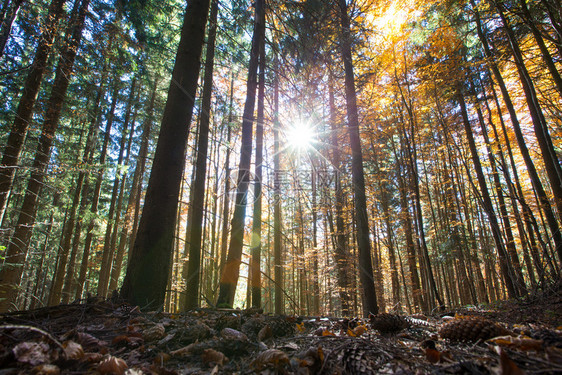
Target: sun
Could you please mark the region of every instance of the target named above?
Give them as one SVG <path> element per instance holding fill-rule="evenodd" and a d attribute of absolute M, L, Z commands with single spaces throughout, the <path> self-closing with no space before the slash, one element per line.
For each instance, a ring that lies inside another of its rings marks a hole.
<path fill-rule="evenodd" d="M 316 142 L 316 135 L 314 129 L 307 122 L 303 121 L 297 121 L 288 128 L 285 133 L 287 143 L 289 147 L 298 152 L 303 152 L 309 150 L 313 147 Z"/>

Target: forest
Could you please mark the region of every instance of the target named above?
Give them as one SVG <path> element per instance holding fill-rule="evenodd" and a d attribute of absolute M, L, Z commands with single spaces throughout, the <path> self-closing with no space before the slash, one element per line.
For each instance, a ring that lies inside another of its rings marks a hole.
<path fill-rule="evenodd" d="M 119 299 L 144 309 L 178 313 L 200 308 L 260 308 L 274 314 L 350 317 L 381 313 L 430 313 L 447 308 L 492 305 L 498 301 L 517 300 L 560 285 L 562 258 L 562 138 L 562 8 L 558 0 L 220 0 L 162 1 L 142 0 L 3 0 L 0 6 L 0 150 L 0 312 L 27 310 L 98 297 Z"/>

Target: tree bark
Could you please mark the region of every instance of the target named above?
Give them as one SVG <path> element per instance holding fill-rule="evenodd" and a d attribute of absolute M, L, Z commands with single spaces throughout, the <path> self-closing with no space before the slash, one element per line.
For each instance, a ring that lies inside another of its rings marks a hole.
<path fill-rule="evenodd" d="M 0 221 L 2 220 L 6 207 L 9 193 L 12 187 L 14 177 L 32 116 L 34 106 L 39 90 L 43 75 L 47 68 L 47 62 L 53 43 L 54 38 L 58 23 L 64 12 L 63 9 L 64 0 L 53 0 L 49 7 L 47 16 L 44 22 L 43 31 L 39 39 L 40 41 L 32 64 L 25 82 L 9 136 L 3 154 L 2 160 L 0 163 Z"/>
<path fill-rule="evenodd" d="M 94 237 L 94 229 L 96 221 L 95 217 L 98 211 L 99 201 L 105 168 L 105 162 L 107 155 L 107 151 L 111 136 L 110 134 L 114 119 L 119 90 L 121 81 L 119 77 L 115 77 L 113 86 L 112 99 L 104 133 L 104 139 L 102 144 L 102 148 L 99 161 L 100 169 L 97 173 L 96 183 L 94 187 L 90 211 L 93 217 L 89 223 L 86 231 L 86 235 L 80 270 L 77 283 L 76 298 L 80 299 L 83 292 L 88 270 L 88 262 L 91 248 Z"/>
<path fill-rule="evenodd" d="M 546 217 L 549 228 L 558 254 L 562 254 L 562 236 L 559 225 L 554 212 L 538 175 L 537 171 L 526 144 L 514 106 L 502 76 L 499 69 L 495 63 L 486 37 L 483 30 L 479 14 L 473 1 L 471 1 L 472 6 L 475 10 L 475 19 L 477 28 L 477 32 L 486 56 L 488 60 L 488 64 L 500 89 L 506 107 L 508 111 L 521 154 L 524 160 L 530 178 L 533 186 L 536 192 L 542 209 Z"/>
<path fill-rule="evenodd" d="M 9 7 L 10 8 L 9 12 L 4 13 L 5 8 L 3 10 L 4 16 L 0 21 L 0 59 L 2 56 L 12 27 L 13 21 L 14 21 L 21 6 L 24 2 L 24 0 L 14 0 L 12 5 L 11 3 Z"/>
<path fill-rule="evenodd" d="M 274 236 L 274 258 L 275 306 L 274 310 L 276 314 L 282 314 L 284 309 L 283 289 L 283 274 L 282 261 L 283 249 L 281 232 L 282 228 L 281 215 L 282 211 L 281 204 L 281 169 L 279 135 L 280 126 L 279 115 L 279 72 L 278 74 L 279 63 L 277 55 L 275 55 L 275 66 L 274 97 L 273 125 L 274 141 L 274 195 L 274 220 L 273 224 Z"/>
<path fill-rule="evenodd" d="M 107 217 L 107 221 L 105 237 L 99 276 L 98 280 L 97 295 L 103 297 L 107 297 L 109 283 L 112 267 L 115 248 L 113 239 L 115 238 L 114 224 L 118 223 L 120 215 L 120 210 L 119 203 L 122 202 L 122 196 L 119 188 L 121 184 L 121 180 L 125 178 L 122 171 L 119 167 L 123 162 L 130 118 L 136 90 L 136 84 L 137 80 L 134 76 L 131 86 L 127 102 L 125 117 L 121 133 L 121 138 L 119 146 L 119 151 L 117 163 L 117 168 L 113 185 L 109 211 Z M 134 128 L 129 131 L 134 131 Z"/>
<path fill-rule="evenodd" d="M 232 306 L 239 276 L 244 236 L 244 222 L 246 214 L 247 196 L 250 178 L 250 168 L 252 149 L 254 111 L 257 82 L 257 75 L 259 48 L 265 32 L 264 0 L 256 0 L 255 5 L 255 20 L 248 75 L 247 90 L 247 95 L 244 109 L 242 125 L 242 140 L 240 161 L 237 179 L 237 190 L 235 204 L 231 226 L 231 235 L 227 259 L 224 270 L 221 276 L 217 306 Z"/>
<path fill-rule="evenodd" d="M 367 211 L 361 144 L 357 106 L 356 101 L 355 82 L 351 51 L 351 35 L 346 0 L 339 0 L 341 23 L 341 49 L 345 71 L 346 101 L 347 105 L 348 127 L 352 152 L 352 177 L 355 199 L 355 206 L 357 222 L 357 244 L 359 252 L 358 256 L 359 272 L 363 295 L 363 313 L 365 317 L 370 313 L 377 315 L 378 311 L 371 259 L 371 250 L 369 234 L 369 225 Z"/>
<path fill-rule="evenodd" d="M 195 179 L 192 187 L 193 191 L 191 208 L 192 212 L 190 225 L 191 229 L 189 244 L 189 258 L 188 263 L 184 265 L 183 277 L 186 285 L 184 305 L 181 309 L 185 311 L 199 307 L 201 263 L 202 225 L 205 206 L 207 167 L 207 161 L 209 138 L 209 130 L 213 84 L 213 74 L 218 7 L 218 0 L 212 0 L 207 44 L 203 90 L 197 147 L 197 154 L 195 174 Z"/>
<path fill-rule="evenodd" d="M 186 7 L 181 35 L 162 121 L 161 128 L 145 199 L 145 203 L 134 245 L 129 255 L 130 259 L 120 295 L 131 303 L 146 308 L 158 308 L 163 306 L 165 298 L 166 288 L 173 249 L 173 241 L 180 186 L 185 162 L 184 158 L 189 128 L 191 120 L 200 68 L 200 60 L 208 14 L 210 0 L 191 0 Z"/>
<path fill-rule="evenodd" d="M 261 243 L 262 221 L 262 197 L 263 155 L 264 121 L 265 78 L 266 57 L 265 52 L 265 38 L 262 38 L 260 47 L 259 58 L 259 80 L 256 131 L 256 144 L 255 148 L 256 152 L 255 163 L 254 190 L 253 215 L 252 231 L 250 249 L 251 254 L 250 265 L 250 282 L 252 307 L 261 307 L 261 274 L 260 270 L 261 258 Z"/>
<path fill-rule="evenodd" d="M 458 89 L 458 98 L 461 109 L 461 113 L 466 134 L 468 141 L 472 159 L 477 176 L 482 201 L 482 205 L 488 217 L 490 224 L 492 233 L 498 254 L 500 268 L 507 290 L 509 298 L 514 298 L 519 297 L 519 293 L 516 284 L 516 279 L 513 273 L 512 266 L 502 240 L 502 235 L 488 190 L 485 178 L 477 151 L 476 146 L 467 112 L 465 101 L 460 86 Z"/>
<path fill-rule="evenodd" d="M 65 45 L 57 66 L 56 74 L 46 112 L 41 135 L 33 164 L 33 170 L 28 183 L 24 200 L 15 231 L 6 251 L 5 267 L 0 271 L 0 312 L 6 312 L 16 300 L 18 290 L 17 287 L 20 281 L 24 262 L 26 257 L 36 216 L 38 205 L 38 200 L 44 183 L 45 175 L 51 154 L 52 145 L 58 125 L 67 90 L 72 74 L 75 59 L 82 35 L 89 0 L 76 1 L 73 11 Z"/>

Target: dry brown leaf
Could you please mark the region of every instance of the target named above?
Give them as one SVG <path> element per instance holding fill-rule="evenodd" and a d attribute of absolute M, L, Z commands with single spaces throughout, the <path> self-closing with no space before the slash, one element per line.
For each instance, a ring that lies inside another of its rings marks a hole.
<path fill-rule="evenodd" d="M 92 363 L 96 363 L 101 361 L 103 358 L 103 354 L 99 353 L 94 353 L 86 352 L 83 357 L 82 360 L 85 361 Z"/>
<path fill-rule="evenodd" d="M 159 323 L 150 328 L 143 331 L 142 336 L 144 340 L 148 342 L 162 339 L 165 335 L 165 329 L 164 325 Z"/>
<path fill-rule="evenodd" d="M 163 366 L 163 364 L 171 359 L 171 355 L 167 353 L 161 352 L 157 354 L 153 360 L 153 363 L 159 366 Z"/>
<path fill-rule="evenodd" d="M 35 375 L 59 375 L 60 373 L 60 369 L 58 366 L 50 364 L 43 364 L 33 367 L 31 373 Z"/>
<path fill-rule="evenodd" d="M 103 375 L 120 375 L 124 374 L 128 367 L 124 360 L 113 356 L 109 356 L 101 362 L 97 367 L 98 372 Z"/>
<path fill-rule="evenodd" d="M 325 330 L 322 330 L 322 332 L 321 336 L 336 336 L 333 332 L 327 329 L 323 329 Z"/>
<path fill-rule="evenodd" d="M 514 363 L 500 346 L 495 346 L 495 351 L 498 353 L 500 357 L 501 375 L 524 375 L 525 373 Z"/>
<path fill-rule="evenodd" d="M 358 337 L 365 333 L 367 330 L 367 328 L 363 325 L 359 325 L 352 330 L 348 329 L 347 332 L 348 335 L 352 337 Z"/>
<path fill-rule="evenodd" d="M 258 341 L 263 341 L 268 339 L 272 337 L 273 336 L 273 332 L 270 326 L 269 325 L 265 325 L 265 326 L 261 328 L 258 334 Z"/>
<path fill-rule="evenodd" d="M 66 341 L 62 344 L 64 351 L 64 353 L 67 359 L 78 360 L 82 359 L 84 356 L 84 351 L 82 347 L 79 343 L 69 340 L 70 341 Z"/>
<path fill-rule="evenodd" d="M 261 371 L 269 367 L 274 369 L 279 372 L 283 366 L 289 363 L 289 358 L 286 353 L 280 350 L 276 349 L 269 349 L 262 352 L 251 362 L 250 366 L 256 371 Z"/>
<path fill-rule="evenodd" d="M 108 343 L 104 341 L 98 339 L 92 335 L 84 332 L 77 332 L 75 338 L 77 343 L 78 343 L 84 348 L 87 350 L 100 347 L 107 346 Z"/>
<path fill-rule="evenodd" d="M 119 335 L 115 337 L 112 341 L 112 345 L 119 345 L 136 344 L 140 344 L 144 341 L 142 337 L 135 336 L 137 335 L 123 334 L 125 335 Z"/>
<path fill-rule="evenodd" d="M 517 337 L 509 336 L 499 336 L 487 341 L 494 344 L 507 347 L 514 348 L 526 351 L 533 350 L 540 351 L 543 347 L 543 340 L 537 340 L 522 336 Z"/>
<path fill-rule="evenodd" d="M 15 357 L 19 362 L 26 363 L 34 366 L 49 362 L 50 360 L 50 348 L 46 343 L 42 342 L 39 343 L 35 342 L 23 342 L 16 345 L 12 350 Z"/>
<path fill-rule="evenodd" d="M 221 366 L 226 362 L 228 361 L 228 358 L 221 352 L 217 351 L 213 349 L 205 349 L 201 355 L 201 358 L 203 362 L 207 365 L 211 365 L 213 364 Z"/>

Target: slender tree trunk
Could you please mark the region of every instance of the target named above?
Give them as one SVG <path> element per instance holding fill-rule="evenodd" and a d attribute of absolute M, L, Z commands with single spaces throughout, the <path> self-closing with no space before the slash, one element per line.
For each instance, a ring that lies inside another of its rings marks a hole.
<path fill-rule="evenodd" d="M 478 35 L 483 47 L 485 55 L 489 62 L 489 66 L 500 89 L 506 107 L 509 113 L 512 125 L 518 144 L 520 151 L 525 163 L 530 178 L 533 186 L 538 196 L 541 207 L 545 215 L 558 255 L 562 254 L 562 236 L 558 222 L 545 191 L 527 147 L 514 106 L 502 76 L 499 69 L 495 63 L 487 40 L 484 34 L 478 11 L 475 11 L 475 17 Z M 474 2 L 472 2 L 472 7 L 476 9 Z"/>
<path fill-rule="evenodd" d="M 465 100 L 460 88 L 458 88 L 458 95 L 465 131 L 469 144 L 469 146 L 480 189 L 480 193 L 483 207 L 488 217 L 491 227 L 492 233 L 495 243 L 503 278 L 510 298 L 514 298 L 519 296 L 517 288 L 515 284 L 516 281 L 512 270 L 512 266 L 501 238 L 501 232 L 488 190 L 478 154 L 466 108 Z"/>
<path fill-rule="evenodd" d="M 275 314 L 283 314 L 283 278 L 282 257 L 283 253 L 282 248 L 282 240 L 281 233 L 282 229 L 281 214 L 281 185 L 280 176 L 281 172 L 279 134 L 280 129 L 279 112 L 279 74 L 277 70 L 279 67 L 279 63 L 277 55 L 275 55 L 275 66 L 274 97 L 273 125 L 274 141 L 274 195 L 274 220 L 273 224 L 274 236 L 274 269 L 275 291 Z"/>
<path fill-rule="evenodd" d="M 200 61 L 210 0 L 191 0 L 186 8 L 182 30 L 166 104 L 151 174 L 145 199 L 145 203 L 135 242 L 129 255 L 129 263 L 120 296 L 134 304 L 138 304 L 145 308 L 157 308 L 163 305 L 173 249 L 173 241 L 180 186 L 185 162 L 184 158 L 189 128 L 191 120 L 200 68 Z"/>
<path fill-rule="evenodd" d="M 334 246 L 334 254 L 338 288 L 343 317 L 344 316 L 350 316 L 351 314 L 350 276 L 348 239 L 346 234 L 343 211 L 345 204 L 345 198 L 341 180 L 341 163 L 337 124 L 337 120 L 333 84 L 330 77 L 329 88 L 329 105 L 331 132 L 332 137 L 331 141 L 333 151 L 331 157 L 331 162 L 334 167 L 335 211 L 335 220 L 336 228 L 332 232 L 335 239 Z M 330 220 L 331 227 L 333 228 L 333 220 Z"/>
<path fill-rule="evenodd" d="M 524 63 L 522 53 L 509 22 L 504 14 L 502 5 L 496 3 L 496 8 L 502 20 L 504 28 L 509 40 L 512 52 L 526 99 L 533 124 L 536 138 L 540 147 L 543 160 L 549 181 L 551 185 L 555 203 L 558 210 L 559 219 L 562 219 L 562 170 L 559 159 L 556 154 L 545 118 L 539 103 L 534 85 Z M 560 264 L 562 264 L 562 249 L 557 249 Z"/>
<path fill-rule="evenodd" d="M 340 14 L 341 19 L 342 55 L 345 71 L 347 113 L 348 117 L 348 127 L 352 152 L 352 178 L 354 189 L 355 208 L 357 221 L 357 244 L 359 252 L 358 256 L 359 272 L 363 295 L 363 313 L 365 317 L 370 313 L 377 314 L 378 310 L 372 270 L 368 217 L 367 213 L 363 162 L 356 97 L 355 84 L 351 51 L 351 40 L 349 20 L 347 9 L 346 0 L 339 0 Z"/>
<path fill-rule="evenodd" d="M 6 207 L 9 193 L 12 187 L 15 172 L 18 166 L 19 159 L 30 123 L 32 118 L 33 109 L 39 90 L 43 75 L 47 68 L 47 62 L 53 43 L 54 38 L 58 23 L 64 12 L 63 9 L 64 0 L 53 0 L 50 4 L 39 41 L 35 56 L 25 82 L 9 136 L 3 154 L 2 160 L 0 163 L 0 221 L 2 220 Z"/>
<path fill-rule="evenodd" d="M 11 3 L 9 7 L 9 12 L 4 13 L 4 17 L 0 21 L 0 59 L 2 56 L 12 27 L 13 21 L 14 21 L 21 6 L 24 2 L 24 0 L 14 0 L 12 5 Z"/>
<path fill-rule="evenodd" d="M 231 143 L 231 137 L 232 127 L 234 119 L 233 110 L 234 77 L 232 76 L 230 85 L 230 97 L 228 121 L 227 127 L 225 165 L 224 166 L 225 172 L 224 195 L 222 211 L 222 229 L 220 251 L 220 260 L 219 275 L 221 275 L 226 263 L 228 240 L 229 207 L 230 205 L 230 165 Z"/>
<path fill-rule="evenodd" d="M 407 258 L 412 289 L 413 301 L 415 310 L 419 310 L 424 306 L 422 290 L 421 288 L 416 257 L 415 245 L 413 241 L 413 232 L 412 219 L 408 207 L 407 188 L 402 173 L 399 169 L 397 172 L 399 182 L 400 200 L 401 213 L 400 214 L 403 225 L 406 242 Z M 401 168 L 398 165 L 397 168 Z"/>
<path fill-rule="evenodd" d="M 125 178 L 122 173 L 119 167 L 123 162 L 131 113 L 136 90 L 136 76 L 132 81 L 127 104 L 125 116 L 123 125 L 118 155 L 116 176 L 114 180 L 109 211 L 107 217 L 107 223 L 102 256 L 102 260 L 100 268 L 97 291 L 98 296 L 105 297 L 108 293 L 109 280 L 111 273 L 115 248 L 112 240 L 114 237 L 114 224 L 119 222 L 120 208 L 116 206 L 122 201 L 122 196 L 119 188 L 121 184 L 121 180 Z"/>
<path fill-rule="evenodd" d="M 262 37 L 260 48 L 259 57 L 259 80 L 257 114 L 256 129 L 256 147 L 254 186 L 253 219 L 252 232 L 250 248 L 251 253 L 250 268 L 250 277 L 251 299 L 253 307 L 261 307 L 261 273 L 260 271 L 261 257 L 262 209 L 262 178 L 263 174 L 262 169 L 263 160 L 264 116 L 265 82 L 265 69 L 266 65 L 265 56 L 265 41 Z"/>
<path fill-rule="evenodd" d="M 526 290 L 521 266 L 515 245 L 515 241 L 510 221 L 499 175 L 495 156 L 494 156 L 491 148 L 490 141 L 481 110 L 478 102 L 476 100 L 475 105 L 484 140 L 487 148 L 488 158 L 492 172 L 492 176 L 497 196 L 500 213 L 504 228 L 506 240 L 506 246 L 513 269 L 513 273 L 516 279 L 514 281 L 516 286 L 519 290 L 518 293 L 525 294 Z"/>
<path fill-rule="evenodd" d="M 80 299 L 83 292 L 88 271 L 88 264 L 91 247 L 94 237 L 94 229 L 96 221 L 95 215 L 97 214 L 103 178 L 105 170 L 105 166 L 104 166 L 107 155 L 107 151 L 109 144 L 111 135 L 110 134 L 114 119 L 120 84 L 120 79 L 115 76 L 114 86 L 112 96 L 112 100 L 106 124 L 100 157 L 99 161 L 100 169 L 97 173 L 96 183 L 94 189 L 90 211 L 93 217 L 89 223 L 86 231 L 86 235 L 77 285 L 76 298 Z"/>
<path fill-rule="evenodd" d="M 56 74 L 46 112 L 41 135 L 33 164 L 33 171 L 30 176 L 24 200 L 15 231 L 6 252 L 6 263 L 11 266 L 5 267 L 0 272 L 0 299 L 4 299 L 0 304 L 0 312 L 5 312 L 16 299 L 17 293 L 17 286 L 20 282 L 23 265 L 29 245 L 38 207 L 38 200 L 44 183 L 45 175 L 51 154 L 51 150 L 67 90 L 72 74 L 74 62 L 81 38 L 89 0 L 76 1 L 71 24 L 72 29 L 68 30 L 65 46 L 58 64 Z"/>
<path fill-rule="evenodd" d="M 248 75 L 247 90 L 247 95 L 244 109 L 242 125 L 242 140 L 240 161 L 237 182 L 237 191 L 234 211 L 231 226 L 231 235 L 226 263 L 221 278 L 217 305 L 223 305 L 232 306 L 239 276 L 244 236 L 244 223 L 246 214 L 247 196 L 250 178 L 250 165 L 251 161 L 255 98 L 257 85 L 257 74 L 259 50 L 265 31 L 264 0 L 257 0 L 255 4 L 255 20 Z"/>
<path fill-rule="evenodd" d="M 543 60 L 553 80 L 560 95 L 562 95 L 562 79 L 548 48 L 545 43 L 541 33 L 538 29 L 534 21 L 530 11 L 527 5 L 527 0 L 519 0 L 523 14 L 522 18 L 528 25 L 541 52 Z"/>
<path fill-rule="evenodd" d="M 195 178 L 192 188 L 193 193 L 191 222 L 191 230 L 189 242 L 189 257 L 188 264 L 184 264 L 183 276 L 186 284 L 185 299 L 182 310 L 191 310 L 199 307 L 201 262 L 202 226 L 206 193 L 207 161 L 209 138 L 209 130 L 212 92 L 213 88 L 213 72 L 216 34 L 217 28 L 218 0 L 212 0 L 207 44 L 204 79 L 198 139 Z"/>
<path fill-rule="evenodd" d="M 132 180 L 131 189 L 123 223 L 123 227 L 119 241 L 119 245 L 112 270 L 109 290 L 116 290 L 120 276 L 123 261 L 126 251 L 126 247 L 129 241 L 129 233 L 132 233 L 132 227 L 134 226 L 133 217 L 135 209 L 140 199 L 144 166 L 148 151 L 148 144 L 152 122 L 151 113 L 153 112 L 157 86 L 158 86 L 158 79 L 155 78 L 149 105 L 147 109 L 148 116 L 144 120 L 141 138 L 141 143 Z"/>

